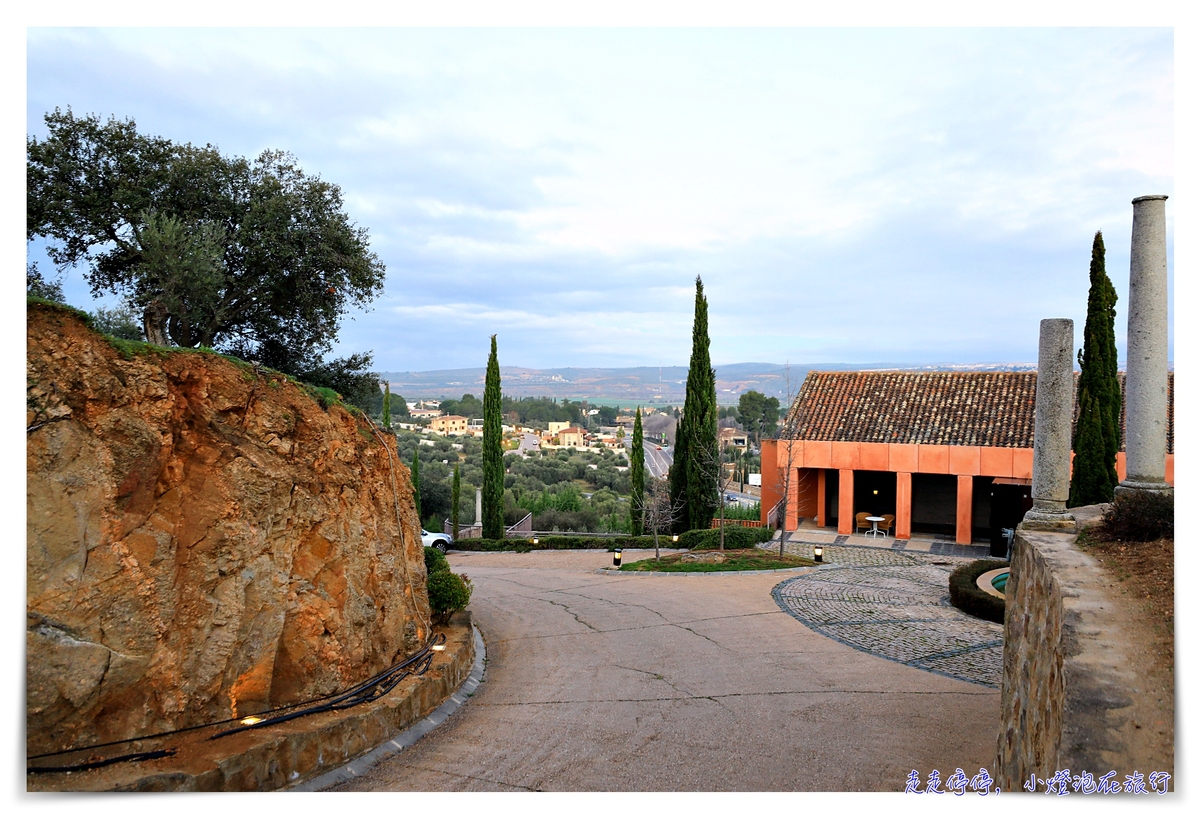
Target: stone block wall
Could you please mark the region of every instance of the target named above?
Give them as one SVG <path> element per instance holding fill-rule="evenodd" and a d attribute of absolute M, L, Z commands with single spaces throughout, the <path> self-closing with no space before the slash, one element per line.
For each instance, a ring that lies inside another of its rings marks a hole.
<path fill-rule="evenodd" d="M 1031 775 L 1046 782 L 1061 769 L 1100 775 L 1116 769 L 1119 778 L 1136 770 L 1164 769 L 1162 759 L 1141 757 L 1133 735 L 1138 681 L 1130 667 L 1129 638 L 1116 603 L 1105 590 L 1106 579 L 1098 562 L 1074 547 L 1075 535 L 1026 531 L 1016 535 L 1008 584 L 1000 726 L 994 776 L 1002 792 L 1020 792 Z"/>

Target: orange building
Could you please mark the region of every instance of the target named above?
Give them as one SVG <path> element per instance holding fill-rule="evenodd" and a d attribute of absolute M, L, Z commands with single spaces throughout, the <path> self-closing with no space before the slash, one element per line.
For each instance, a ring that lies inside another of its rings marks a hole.
<path fill-rule="evenodd" d="M 801 518 L 814 518 L 820 527 L 836 525 L 840 534 L 852 534 L 857 512 L 895 516 L 895 537 L 908 540 L 914 530 L 954 535 L 957 543 L 969 544 L 975 539 L 999 540 L 1001 529 L 1015 527 L 1031 504 L 1036 372 L 881 372 L 809 372 L 789 413 L 788 427 L 794 430 L 787 438 L 762 441 L 762 495 L 763 523 L 782 497 L 783 475 L 791 468 L 786 527 L 793 531 Z M 1173 375 L 1169 373 L 1166 481 L 1173 485 Z M 1117 473 L 1125 479 L 1125 452 L 1117 454 Z"/>

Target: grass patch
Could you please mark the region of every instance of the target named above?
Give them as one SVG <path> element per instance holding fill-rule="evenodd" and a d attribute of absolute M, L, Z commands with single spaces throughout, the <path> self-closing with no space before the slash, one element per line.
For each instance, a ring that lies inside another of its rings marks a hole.
<path fill-rule="evenodd" d="M 667 554 L 656 560 L 652 558 L 622 565 L 620 571 L 703 572 L 715 572 L 776 570 L 818 565 L 812 560 L 787 553 L 781 558 L 778 554 L 754 548 L 719 551 L 702 550 L 681 554 Z M 704 562 L 697 559 L 712 558 L 715 554 L 723 558 L 723 562 Z"/>

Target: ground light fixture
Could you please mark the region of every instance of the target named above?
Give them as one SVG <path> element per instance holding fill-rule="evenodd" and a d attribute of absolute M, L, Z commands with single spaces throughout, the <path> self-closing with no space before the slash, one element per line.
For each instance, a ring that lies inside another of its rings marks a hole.
<path fill-rule="evenodd" d="M 620 567 L 622 559 L 622 550 L 621 546 L 617 546 L 614 551 L 613 562 L 614 567 Z"/>
<path fill-rule="evenodd" d="M 536 536 L 532 538 L 532 543 L 533 545 L 537 545 L 539 541 L 537 537 Z"/>
<path fill-rule="evenodd" d="M 673 543 L 677 543 L 679 539 L 679 535 L 678 534 L 674 534 L 673 536 L 672 534 L 672 541 Z"/>
<path fill-rule="evenodd" d="M 264 720 L 257 716 L 248 716 L 240 720 L 241 724 L 249 726 L 256 724 Z"/>
<path fill-rule="evenodd" d="M 823 562 L 823 547 L 819 545 L 815 545 L 813 551 L 813 557 L 815 562 Z"/>

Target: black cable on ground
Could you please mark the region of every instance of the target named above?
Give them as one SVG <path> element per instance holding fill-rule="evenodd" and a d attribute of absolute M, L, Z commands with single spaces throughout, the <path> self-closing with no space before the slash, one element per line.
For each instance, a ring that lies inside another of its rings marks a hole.
<path fill-rule="evenodd" d="M 171 747 L 170 749 L 150 751 L 119 756 L 72 765 L 49 767 L 27 767 L 27 773 L 47 773 L 83 771 L 102 767 L 121 762 L 151 760 L 175 755 L 177 750 Z"/>
<path fill-rule="evenodd" d="M 209 740 L 248 730 L 274 725 L 303 716 L 345 709 L 381 698 L 389 693 L 404 679 L 411 675 L 423 675 L 432 664 L 434 647 L 446 644 L 446 635 L 438 633 L 415 654 L 347 690 L 254 714 L 143 736 L 28 756 L 30 760 L 59 756 L 170 736 L 242 721 L 237 727 L 210 736 Z M 150 760 L 174 755 L 178 750 L 171 749 L 129 754 L 96 761 L 83 762 L 76 765 L 27 767 L 27 773 L 45 773 L 82 771 L 121 762 Z M 245 724 L 244 719 L 266 716 L 251 724 Z"/>

